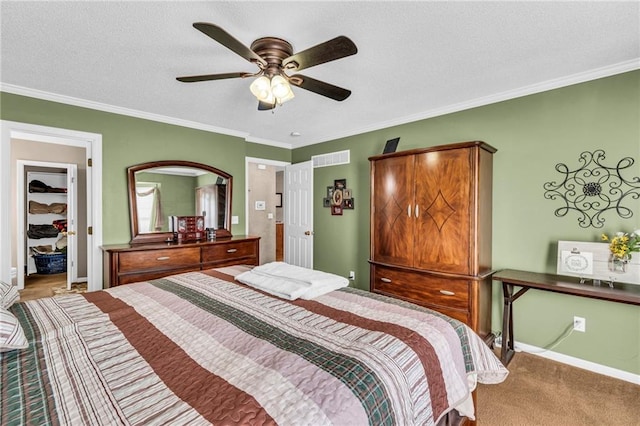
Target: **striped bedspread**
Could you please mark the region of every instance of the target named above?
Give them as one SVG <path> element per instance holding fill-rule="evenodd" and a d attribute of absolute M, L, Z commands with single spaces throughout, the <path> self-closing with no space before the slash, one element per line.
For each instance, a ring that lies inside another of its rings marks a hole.
<path fill-rule="evenodd" d="M 428 310 L 375 294 L 347 288 L 310 300 L 287 301 L 255 290 L 232 280 L 242 268 L 238 266 L 203 272 L 195 272 L 89 293 L 42 299 L 16 304 L 10 309 L 19 319 L 30 342 L 29 348 L 0 354 L 0 425 L 148 425 L 238 425 L 415 425 L 433 424 L 454 407 L 473 416 L 469 395 L 477 380 L 484 383 L 502 382 L 508 373 L 485 344 L 463 324 Z"/>

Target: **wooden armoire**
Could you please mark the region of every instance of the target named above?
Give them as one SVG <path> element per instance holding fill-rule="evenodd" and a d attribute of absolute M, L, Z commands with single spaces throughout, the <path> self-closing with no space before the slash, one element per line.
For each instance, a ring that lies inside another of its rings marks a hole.
<path fill-rule="evenodd" d="M 435 310 L 466 323 L 491 345 L 493 338 L 491 331 L 492 219 L 492 158 L 497 149 L 481 141 L 471 141 L 380 155 L 370 157 L 371 185 L 371 206 L 370 287 L 371 291 L 412 302 Z"/>

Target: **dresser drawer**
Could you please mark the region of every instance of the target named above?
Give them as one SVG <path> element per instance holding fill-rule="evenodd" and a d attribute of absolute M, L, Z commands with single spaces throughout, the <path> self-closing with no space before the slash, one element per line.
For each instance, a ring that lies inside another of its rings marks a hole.
<path fill-rule="evenodd" d="M 187 248 L 178 248 L 154 250 L 130 251 L 119 253 L 119 262 L 118 273 L 124 273 L 148 270 L 171 269 L 182 266 L 199 265 L 200 261 L 200 247 L 191 247 Z"/>
<path fill-rule="evenodd" d="M 443 278 L 373 265 L 372 278 L 372 290 L 389 295 L 396 296 L 423 305 L 435 305 L 451 310 L 459 310 L 463 311 L 460 315 L 464 314 L 466 322 L 467 312 L 470 308 L 469 303 L 469 291 L 470 281 L 465 279 Z M 455 318 L 460 319 L 458 314 Z"/>
<path fill-rule="evenodd" d="M 175 268 L 168 270 L 164 269 L 162 270 L 150 271 L 142 273 L 137 272 L 135 273 L 122 274 L 118 276 L 116 285 L 128 284 L 156 279 L 176 274 L 189 272 L 200 271 L 200 267 L 199 264 L 195 266 L 187 266 Z"/>
<path fill-rule="evenodd" d="M 231 260 L 242 259 L 246 258 L 251 259 L 255 258 L 256 263 L 257 262 L 258 252 L 258 240 L 254 241 L 249 241 L 235 242 L 223 244 L 218 244 L 207 246 L 202 248 L 202 263 L 210 263 L 208 264 L 227 262 Z"/>

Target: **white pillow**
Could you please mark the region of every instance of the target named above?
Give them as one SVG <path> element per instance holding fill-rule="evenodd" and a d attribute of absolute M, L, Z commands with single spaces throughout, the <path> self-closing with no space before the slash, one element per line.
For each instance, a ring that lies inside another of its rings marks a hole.
<path fill-rule="evenodd" d="M 28 342 L 17 318 L 10 312 L 2 307 L 0 307 L 0 352 L 5 352 L 17 349 L 23 349 L 28 347 Z"/>
<path fill-rule="evenodd" d="M 19 293 L 17 287 L 7 283 L 0 281 L 0 307 L 7 308 L 7 309 L 19 300 Z"/>

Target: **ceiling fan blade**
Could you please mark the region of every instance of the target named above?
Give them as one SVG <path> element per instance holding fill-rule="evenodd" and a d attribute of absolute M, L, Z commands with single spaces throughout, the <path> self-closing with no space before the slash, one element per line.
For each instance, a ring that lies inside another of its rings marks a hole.
<path fill-rule="evenodd" d="M 357 48 L 353 42 L 348 38 L 344 36 L 338 36 L 338 37 L 294 54 L 283 61 L 283 68 L 290 69 L 300 70 L 324 63 L 350 56 L 357 53 Z"/>
<path fill-rule="evenodd" d="M 352 91 L 324 82 L 305 76 L 298 74 L 289 77 L 289 82 L 294 85 L 332 99 L 338 101 L 342 101 L 349 97 Z"/>
<path fill-rule="evenodd" d="M 258 108 L 259 111 L 270 110 L 274 109 L 276 106 L 276 104 L 274 102 L 273 104 L 266 102 L 262 101 L 259 101 Z"/>
<path fill-rule="evenodd" d="M 266 66 L 267 62 L 253 51 L 232 36 L 224 30 L 218 26 L 210 23 L 198 22 L 193 24 L 194 27 L 216 41 L 247 60 L 256 63 L 260 63 Z"/>
<path fill-rule="evenodd" d="M 254 75 L 250 73 L 238 72 L 234 73 L 209 74 L 207 75 L 185 76 L 175 78 L 179 81 L 187 83 L 205 81 L 226 79 L 235 78 L 242 78 Z"/>

